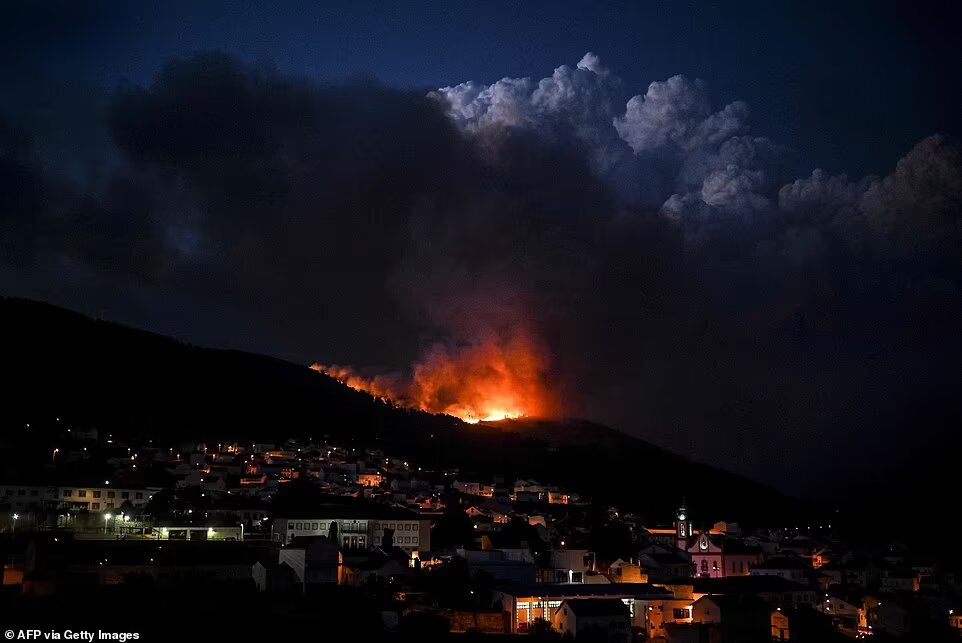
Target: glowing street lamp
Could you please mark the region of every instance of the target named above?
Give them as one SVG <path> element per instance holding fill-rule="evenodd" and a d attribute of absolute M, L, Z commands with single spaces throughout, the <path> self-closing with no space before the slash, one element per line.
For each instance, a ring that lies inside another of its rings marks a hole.
<path fill-rule="evenodd" d="M 54 448 L 52 452 L 52 462 L 55 463 L 55 459 L 58 452 L 59 454 L 59 448 Z"/>
<path fill-rule="evenodd" d="M 12 528 L 13 533 L 15 533 L 16 527 L 16 521 L 18 520 L 19 516 L 16 512 L 12 515 L 13 523 L 13 530 Z"/>

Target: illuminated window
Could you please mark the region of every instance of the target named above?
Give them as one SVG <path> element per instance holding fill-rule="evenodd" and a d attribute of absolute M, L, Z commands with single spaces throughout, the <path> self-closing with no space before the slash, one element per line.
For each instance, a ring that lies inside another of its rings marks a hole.
<path fill-rule="evenodd" d="M 85 496 L 86 498 L 86 490 L 79 490 L 78 493 L 78 497 L 84 498 Z"/>

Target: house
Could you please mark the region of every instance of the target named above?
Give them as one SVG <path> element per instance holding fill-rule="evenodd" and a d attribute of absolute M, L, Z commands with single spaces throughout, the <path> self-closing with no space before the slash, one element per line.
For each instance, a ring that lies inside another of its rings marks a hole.
<path fill-rule="evenodd" d="M 962 613 L 958 613 L 954 610 L 949 610 L 949 626 L 958 636 L 962 636 Z"/>
<path fill-rule="evenodd" d="M 875 587 L 880 583 L 882 571 L 879 565 L 870 561 L 853 559 L 839 564 L 831 563 L 820 568 L 819 572 L 829 575 L 834 583 L 847 586 L 868 589 Z"/>
<path fill-rule="evenodd" d="M 480 550 L 472 550 L 458 549 L 456 553 L 457 557 L 465 561 L 472 577 L 481 571 L 499 581 L 507 581 L 525 584 L 532 584 L 535 579 L 535 566 L 533 558 L 528 550 L 500 550 L 496 549 Z"/>
<path fill-rule="evenodd" d="M 845 633 L 851 637 L 855 637 L 858 632 L 862 602 L 861 597 L 851 592 L 841 592 L 836 588 L 829 593 L 825 593 L 815 605 L 815 609 L 819 612 L 834 625 L 835 630 Z"/>
<path fill-rule="evenodd" d="M 674 551 L 668 553 L 658 551 L 651 553 L 640 553 L 638 561 L 648 578 L 648 582 L 659 583 L 681 578 L 691 578 L 694 574 L 695 567 L 691 561 L 680 552 Z"/>
<path fill-rule="evenodd" d="M 702 577 L 720 578 L 730 576 L 740 576 L 749 575 L 752 566 L 761 563 L 762 552 L 759 547 L 745 543 L 737 539 L 713 535 L 704 530 L 687 549 L 695 566 L 695 575 Z"/>
<path fill-rule="evenodd" d="M 813 585 L 814 571 L 805 560 L 794 556 L 778 556 L 756 564 L 751 567 L 750 574 L 754 576 L 768 575 L 781 577 L 805 585 Z"/>
<path fill-rule="evenodd" d="M 809 606 L 814 607 L 817 600 L 816 590 L 776 576 L 742 576 L 738 577 L 679 579 L 663 585 L 677 596 L 687 595 L 695 599 L 708 595 L 752 595 L 761 598 L 774 606 L 789 607 Z"/>
<path fill-rule="evenodd" d="M 648 582 L 648 575 L 644 572 L 640 563 L 632 559 L 628 561 L 619 558 L 608 566 L 608 578 L 614 582 L 630 582 L 635 583 L 644 582 Z"/>
<path fill-rule="evenodd" d="M 794 641 L 798 643 L 827 643 L 838 640 L 840 635 L 836 633 L 830 618 L 809 608 L 795 609 L 784 609 L 779 607 L 771 611 L 770 618 L 771 640 L 776 641 Z"/>
<path fill-rule="evenodd" d="M 503 611 L 509 620 L 511 633 L 525 633 L 536 620 L 541 619 L 550 622 L 555 611 L 566 599 L 617 599 L 627 605 L 632 625 L 648 631 L 649 627 L 648 614 L 664 602 L 675 600 L 670 590 L 649 584 L 637 583 L 590 584 L 586 583 L 570 584 L 553 584 L 536 583 L 505 585 L 496 591 L 496 597 L 501 599 Z"/>
<path fill-rule="evenodd" d="M 494 486 L 478 482 L 473 482 L 459 481 L 455 480 L 452 484 L 452 489 L 464 494 L 491 498 L 494 494 Z"/>
<path fill-rule="evenodd" d="M 251 575 L 259 592 L 280 593 L 287 593 L 298 587 L 299 582 L 293 569 L 285 563 L 279 563 L 268 559 L 264 561 L 258 561 L 253 565 Z"/>
<path fill-rule="evenodd" d="M 710 595 L 701 597 L 692 604 L 692 621 L 696 623 L 709 624 L 717 627 L 722 641 L 747 641 L 762 640 L 771 634 L 771 607 L 767 602 L 754 595 L 733 594 L 735 595 Z"/>
<path fill-rule="evenodd" d="M 741 536 L 741 530 L 737 522 L 729 521 L 720 521 L 713 524 L 712 531 L 723 534 L 727 536 L 737 537 Z"/>
<path fill-rule="evenodd" d="M 345 560 L 342 584 L 354 586 L 361 586 L 373 579 L 382 579 L 387 581 L 410 574 L 418 559 L 413 559 L 403 549 L 392 547 L 374 547 L 360 555 L 351 555 Z"/>
<path fill-rule="evenodd" d="M 920 584 L 918 575 L 914 570 L 906 568 L 897 568 L 882 571 L 881 586 L 885 591 L 894 592 L 915 592 L 919 591 Z"/>
<path fill-rule="evenodd" d="M 582 583 L 587 572 L 593 567 L 594 555 L 586 549 L 552 549 L 548 554 L 547 561 L 545 567 L 539 571 L 544 582 L 567 583 Z"/>
<path fill-rule="evenodd" d="M 772 611 L 770 620 L 771 624 L 771 636 L 773 641 L 785 641 L 792 640 L 791 631 L 791 624 L 787 614 L 780 608 L 775 609 L 777 610 Z"/>
<path fill-rule="evenodd" d="M 875 601 L 867 599 L 865 605 L 865 623 L 868 629 L 876 633 L 884 632 L 897 637 L 908 633 L 910 629 L 909 609 L 899 601 L 887 597 L 882 601 Z"/>
<path fill-rule="evenodd" d="M 555 611 L 551 620 L 552 626 L 564 636 L 569 636 L 576 640 L 589 637 L 593 641 L 607 641 L 613 643 L 627 643 L 631 640 L 630 619 L 630 612 L 628 607 L 622 600 L 598 598 L 594 599 L 565 599 Z"/>
<path fill-rule="evenodd" d="M 298 583 L 302 586 L 321 584 L 338 584 L 342 581 L 343 567 L 343 556 L 336 544 L 324 536 L 314 536 L 312 537 L 297 537 L 289 544 L 283 546 L 278 552 L 278 563 L 285 565 L 292 569 Z"/>
<path fill-rule="evenodd" d="M 357 481 L 361 486 L 375 488 L 380 486 L 385 482 L 385 478 L 380 472 L 370 472 L 368 471 L 358 474 Z"/>

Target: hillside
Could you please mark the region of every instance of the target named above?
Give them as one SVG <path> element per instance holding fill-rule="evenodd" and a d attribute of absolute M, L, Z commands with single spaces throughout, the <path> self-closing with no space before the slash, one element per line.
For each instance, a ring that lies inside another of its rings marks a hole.
<path fill-rule="evenodd" d="M 43 434 L 59 417 L 75 426 L 93 426 L 110 433 L 173 444 L 185 441 L 274 440 L 327 436 L 348 445 L 377 446 L 428 467 L 458 468 L 481 475 L 501 474 L 549 481 L 667 522 L 683 495 L 694 509 L 712 507 L 712 518 L 735 517 L 745 521 L 772 519 L 798 509 L 777 493 L 756 483 L 685 458 L 602 425 L 582 420 L 519 420 L 477 425 L 465 424 L 455 418 L 396 408 L 303 366 L 260 355 L 196 347 L 166 337 L 94 319 L 46 304 L 10 298 L 0 299 L 1 351 L 8 377 L 0 421 L 3 449 L 16 458 L 4 457 L 6 471 L 39 465 L 49 457 L 49 451 L 23 446 L 43 441 Z"/>

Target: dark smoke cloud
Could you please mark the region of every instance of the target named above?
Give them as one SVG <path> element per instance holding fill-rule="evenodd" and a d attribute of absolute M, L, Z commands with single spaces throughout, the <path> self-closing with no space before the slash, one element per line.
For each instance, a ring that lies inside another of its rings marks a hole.
<path fill-rule="evenodd" d="M 550 390 L 552 411 L 594 417 L 661 444 L 802 491 L 847 476 L 825 453 L 836 449 L 863 454 L 845 469 L 891 465 L 912 450 L 892 446 L 910 427 L 916 444 L 954 439 L 959 415 L 951 400 L 958 394 L 962 184 L 958 148 L 938 135 L 922 140 L 886 176 L 851 179 L 820 172 L 795 180 L 783 172 L 788 149 L 751 132 L 749 108 L 741 102 L 713 108 L 706 84 L 676 75 L 627 100 L 621 82 L 591 54 L 539 81 L 507 78 L 488 86 L 471 82 L 430 92 L 400 92 L 365 79 L 334 85 L 310 83 L 216 53 L 173 60 L 149 86 L 126 85 L 89 103 L 107 106 L 85 131 L 107 130 L 111 141 L 70 151 L 78 159 L 101 156 L 100 164 L 53 162 L 48 128 L 31 124 L 1 103 L 0 154 L 0 283 L 6 291 L 29 294 L 188 335 L 197 341 L 216 339 L 297 359 L 374 367 L 389 381 L 412 376 L 411 367 L 498 346 L 531 348 L 537 358 L 524 375 Z M 450 392 L 429 390 L 443 405 Z"/>

